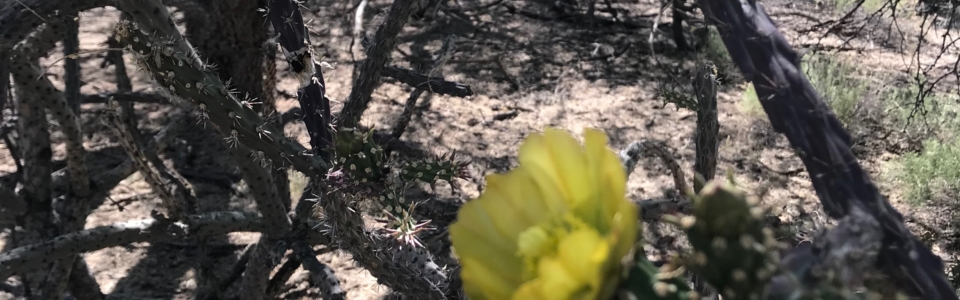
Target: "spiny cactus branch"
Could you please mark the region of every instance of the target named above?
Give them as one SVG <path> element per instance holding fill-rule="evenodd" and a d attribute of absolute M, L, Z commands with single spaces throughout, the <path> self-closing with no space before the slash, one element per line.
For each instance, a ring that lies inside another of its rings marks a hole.
<path fill-rule="evenodd" d="M 398 151 L 403 153 L 413 159 L 425 159 L 434 155 L 422 149 L 413 146 L 408 143 L 393 137 L 391 132 L 383 130 L 375 130 L 373 135 L 375 143 L 379 144 L 385 149 L 386 153 L 391 153 L 394 151 Z M 286 124 L 287 120 L 291 120 L 302 116 L 302 109 L 295 107 L 280 115 L 280 119 L 284 121 L 282 124 Z"/>
<path fill-rule="evenodd" d="M 253 247 L 248 261 L 241 279 L 240 296 L 240 300 L 255 300 L 266 299 L 270 273 L 279 262 L 279 259 L 274 257 L 283 253 L 286 249 L 278 239 L 274 238 L 267 234 L 263 234 Z M 279 246 L 283 247 L 282 251 L 274 251 Z"/>
<path fill-rule="evenodd" d="M 160 94 L 144 92 L 106 92 L 108 93 L 88 94 L 83 95 L 81 102 L 85 104 L 99 103 L 98 104 L 106 103 L 107 99 L 111 99 L 115 101 L 122 102 L 144 103 L 161 104 L 169 104 L 168 99 Z"/>
<path fill-rule="evenodd" d="M 30 36 L 14 47 L 11 59 L 14 79 L 21 91 L 33 90 L 41 115 L 45 108 L 51 111 L 60 124 L 61 130 L 66 138 L 67 156 L 67 171 L 69 175 L 70 183 L 67 189 L 70 195 L 66 198 L 59 198 L 55 203 L 48 199 L 41 199 L 45 203 L 42 207 L 33 211 L 31 215 L 45 216 L 49 214 L 59 218 L 46 218 L 37 223 L 24 219 L 28 222 L 44 228 L 38 235 L 42 238 L 48 238 L 60 232 L 68 232 L 80 229 L 88 213 L 86 207 L 90 206 L 90 185 L 79 122 L 63 95 L 41 72 L 37 63 L 39 57 L 51 51 L 59 40 L 64 36 L 64 22 L 69 21 L 67 16 L 57 16 L 33 32 Z M 45 269 L 38 281 L 33 281 L 40 284 L 37 297 L 44 299 L 56 299 L 66 290 L 78 257 L 72 256 L 56 261 L 40 269 Z M 35 227 L 29 224 L 20 224 L 26 228 Z M 78 278 L 85 274 L 76 274 Z M 69 199 L 70 203 L 61 200 Z M 34 277 L 28 274 L 25 278 Z"/>
<path fill-rule="evenodd" d="M 277 63 L 276 59 L 278 48 L 276 43 L 268 40 L 263 46 L 265 55 L 262 64 L 262 68 L 263 78 L 261 82 L 263 103 L 260 108 L 261 116 L 268 116 L 269 121 L 277 128 L 284 128 L 282 120 L 276 119 L 270 119 L 270 116 L 277 116 L 277 97 L 278 91 L 277 86 L 278 82 Z M 276 168 L 270 171 L 280 197 L 284 199 L 283 203 L 286 210 L 291 210 L 291 191 L 290 184 L 286 169 Z M 329 120 L 325 120 L 323 124 L 329 124 Z M 315 83 L 319 86 L 319 82 Z M 326 97 L 322 100 L 326 101 Z"/>
<path fill-rule="evenodd" d="M 945 276 L 942 261 L 936 255 L 905 227 L 902 216 L 879 192 L 852 152 L 850 135 L 836 116 L 828 107 L 800 69 L 798 56 L 757 1 L 713 1 L 699 0 L 699 4 L 709 22 L 717 26 L 726 48 L 746 79 L 753 82 L 762 106 L 775 130 L 785 135 L 805 165 L 825 211 L 831 218 L 838 219 L 851 214 L 855 207 L 866 212 L 877 220 L 883 230 L 882 246 L 877 259 L 877 266 L 895 281 L 899 288 L 913 296 L 934 300 L 959 298 Z"/>
<path fill-rule="evenodd" d="M 279 251 L 281 256 L 286 249 L 280 238 L 291 231 L 292 225 L 272 178 L 268 172 L 272 166 L 264 158 L 262 152 L 253 152 L 244 145 L 236 145 L 230 148 L 241 172 L 262 215 L 266 226 L 264 233 L 253 250 L 241 280 L 241 299 L 248 300 L 266 299 L 270 273 L 279 262 L 279 259 L 274 259 L 276 247 L 284 247 L 283 251 Z M 255 155 L 252 160 L 248 155 Z"/>
<path fill-rule="evenodd" d="M 441 77 L 435 77 L 412 70 L 394 66 L 384 67 L 381 74 L 384 77 L 393 78 L 403 83 L 413 87 L 428 90 L 434 93 L 442 95 L 447 95 L 457 97 L 468 97 L 474 94 L 470 86 L 458 82 L 448 81 Z"/>
<path fill-rule="evenodd" d="M 339 281 L 330 267 L 320 262 L 317 258 L 313 250 L 309 245 L 302 241 L 297 241 L 293 243 L 293 250 L 297 257 L 301 262 L 304 269 L 310 272 L 311 283 L 320 289 L 322 298 L 328 300 L 341 300 L 345 299 L 346 293 L 341 287 Z"/>
<path fill-rule="evenodd" d="M 323 214 L 323 231 L 329 235 L 337 248 L 349 251 L 357 263 L 366 269 L 383 284 L 397 292 L 416 299 L 445 299 L 448 287 L 447 276 L 424 250 L 402 245 L 396 240 L 381 233 L 367 230 L 363 220 L 356 206 L 357 198 L 352 193 L 335 192 L 325 195 L 321 203 Z M 312 185 L 310 189 L 316 189 L 317 185 Z"/>
<path fill-rule="evenodd" d="M 66 138 L 67 154 L 67 166 L 71 181 L 70 190 L 76 196 L 85 197 L 90 195 L 89 180 L 85 158 L 86 152 L 84 147 L 78 119 L 61 91 L 56 88 L 43 74 L 36 60 L 52 50 L 65 33 L 64 23 L 66 18 L 58 17 L 50 20 L 51 24 L 45 24 L 32 33 L 27 38 L 16 45 L 12 54 L 11 61 L 12 74 L 14 79 L 27 90 L 33 91 L 37 94 L 37 98 L 43 106 L 50 110 L 61 126 L 63 134 Z"/>
<path fill-rule="evenodd" d="M 219 79 L 217 75 L 204 68 L 199 68 L 186 63 L 190 56 L 184 56 L 165 46 L 169 37 L 148 35 L 134 23 L 122 21 L 118 26 L 118 39 L 132 50 L 138 57 L 139 65 L 176 99 L 194 104 L 203 117 L 215 124 L 231 148 L 240 143 L 250 148 L 256 154 L 262 154 L 276 167 L 293 167 L 305 174 L 312 176 L 318 176 L 324 173 L 327 168 L 323 158 L 311 155 L 304 147 L 284 136 L 281 130 L 266 122 L 251 108 L 245 105 L 230 91 L 230 87 Z"/>
<path fill-rule="evenodd" d="M 336 280 L 331 270 L 327 270 L 327 266 L 318 267 L 319 261 L 315 263 L 306 261 L 304 259 L 316 260 L 315 256 L 320 253 L 315 252 L 310 247 L 311 243 L 307 243 L 300 237 L 317 233 L 319 232 L 315 229 L 318 225 L 316 221 L 310 219 L 314 211 L 314 207 L 317 202 L 310 193 L 304 192 L 297 203 L 293 210 L 291 219 L 294 225 L 294 230 L 288 234 L 285 240 L 291 244 L 295 255 L 288 256 L 287 260 L 274 274 L 267 285 L 266 298 L 276 297 L 282 286 L 302 264 L 309 273 L 315 286 L 321 288 L 321 292 L 325 294 L 324 299 L 330 299 L 343 292 L 337 292 L 339 285 L 338 281 L 329 281 Z M 324 252 L 328 252 L 334 249 L 333 243 L 325 242 Z M 305 251 L 303 247 L 310 252 Z"/>
<path fill-rule="evenodd" d="M 13 65 L 15 80 L 22 82 L 23 87 L 36 93 L 37 100 L 52 112 L 54 116 L 58 121 L 62 132 L 66 138 L 67 154 L 67 166 L 70 177 L 72 194 L 81 197 L 87 197 L 90 193 L 89 181 L 85 156 L 86 152 L 83 143 L 79 120 L 73 112 L 63 95 L 46 77 L 40 77 L 41 72 L 38 65 L 26 60 L 19 60 L 23 57 L 15 57 Z"/>
<path fill-rule="evenodd" d="M 0 8 L 0 50 L 10 49 L 17 43 L 23 40 L 40 25 L 55 17 L 58 11 L 82 11 L 99 7 L 109 6 L 113 4 L 114 0 L 84 0 L 68 1 L 46 0 L 20 0 Z"/>
<path fill-rule="evenodd" d="M 57 229 L 53 222 L 55 218 L 53 212 L 51 201 L 51 163 L 52 155 L 50 137 L 46 116 L 43 107 L 34 94 L 18 92 L 15 103 L 16 109 L 19 113 L 18 124 L 21 145 L 20 149 L 24 167 L 21 174 L 23 188 L 19 190 L 19 196 L 27 203 L 27 210 L 19 221 L 18 227 L 22 227 L 24 232 L 13 232 L 20 245 L 38 242 L 56 236 Z M 25 287 L 29 290 L 37 286 L 44 286 L 45 274 L 28 273 L 21 277 Z M 19 82 L 15 82 L 13 87 L 17 90 L 28 90 Z M 50 268 L 48 264 L 43 268 Z"/>
<path fill-rule="evenodd" d="M 79 46 L 79 15 L 77 11 L 65 11 L 67 17 L 65 23 L 66 27 L 63 42 L 63 54 L 69 58 L 64 63 L 64 96 L 71 110 L 75 114 L 80 114 L 81 82 L 81 70 L 79 62 L 76 58 L 70 57 L 75 55 L 80 51 Z"/>
<path fill-rule="evenodd" d="M 193 124 L 189 122 L 189 116 L 185 111 L 177 109 L 173 112 L 170 121 L 158 133 L 153 136 L 143 149 L 147 152 L 151 152 L 158 153 L 166 149 L 169 144 L 181 133 Z M 127 158 L 126 160 L 106 172 L 92 178 L 95 186 L 97 187 L 95 194 L 103 194 L 107 193 L 115 187 L 122 181 L 137 171 L 131 159 Z M 53 187 L 62 187 L 67 186 L 69 176 L 62 170 L 53 173 Z"/>
<path fill-rule="evenodd" d="M 816 237 L 813 242 L 811 247 L 800 247 L 789 251 L 783 261 L 790 261 L 789 265 L 782 265 L 788 272 L 780 276 L 794 278 L 773 278 L 770 284 L 780 284 L 789 283 L 792 279 L 808 290 L 813 290 L 819 286 L 831 287 L 835 289 L 856 289 L 864 287 L 864 281 L 874 270 L 880 248 L 882 244 L 883 232 L 877 220 L 861 209 L 853 207 L 849 214 L 840 220 L 837 226 Z M 798 257 L 803 257 L 808 249 L 811 255 L 805 260 L 794 259 Z"/>
<path fill-rule="evenodd" d="M 272 179 L 267 172 L 270 166 L 264 167 L 262 154 L 252 151 L 242 145 L 238 145 L 230 151 L 232 151 L 242 175 L 247 184 L 259 210 L 264 217 L 264 222 L 268 224 L 267 234 L 276 237 L 282 236 L 291 230 L 291 222 L 282 203 Z"/>
<path fill-rule="evenodd" d="M 67 172 L 70 183 L 68 197 L 58 199 L 53 206 L 59 217 L 57 221 L 58 232 L 71 232 L 82 229 L 88 213 L 106 196 L 102 193 L 94 194 L 91 188 L 79 120 L 77 116 L 79 109 L 67 99 L 42 73 L 39 66 L 34 62 L 38 56 L 48 53 L 65 34 L 69 37 L 70 22 L 76 22 L 68 15 L 62 15 L 50 20 L 15 47 L 15 79 L 24 82 L 23 86 L 37 93 L 40 102 L 50 110 L 59 122 L 61 130 L 66 138 L 67 156 Z M 85 269 L 85 263 L 76 255 L 55 262 L 48 272 L 57 276 L 46 276 L 45 290 L 50 291 L 49 296 L 59 295 L 66 287 L 68 280 L 86 282 L 85 287 L 74 286 L 78 289 L 85 289 L 87 284 L 95 281 L 88 272 L 75 274 L 70 270 L 76 268 Z M 68 81 L 66 87 L 75 89 L 79 93 L 79 87 Z M 72 91 L 68 90 L 65 95 L 70 96 Z M 80 75 L 68 73 L 68 77 Z M 74 53 L 66 53 L 69 58 Z M 90 289 L 99 291 L 98 287 Z"/>
<path fill-rule="evenodd" d="M 695 151 L 694 174 L 698 174 L 703 177 L 703 181 L 694 180 L 694 193 L 699 192 L 702 187 L 702 183 L 713 179 L 716 173 L 719 142 L 719 129 L 717 105 L 717 91 L 718 85 L 716 69 L 711 62 L 701 61 L 698 65 L 692 81 L 693 88 L 697 102 L 697 123 L 695 135 Z"/>
<path fill-rule="evenodd" d="M 265 225 L 260 218 L 253 214 L 238 212 L 212 212 L 206 214 L 190 216 L 180 221 L 164 220 L 155 218 L 127 221 L 70 233 L 39 243 L 15 248 L 0 254 L 0 277 L 5 279 L 11 276 L 36 267 L 39 263 L 64 258 L 75 254 L 139 242 L 171 241 L 194 237 L 199 237 L 223 234 L 233 232 L 259 232 L 265 230 Z"/>
<path fill-rule="evenodd" d="M 279 35 L 278 44 L 282 47 L 284 55 L 293 72 L 300 80 L 300 86 L 298 90 L 298 100 L 303 111 L 303 120 L 310 136 L 310 142 L 314 153 L 326 159 L 330 158 L 324 149 L 330 146 L 332 139 L 329 127 L 332 121 L 330 104 L 326 94 L 325 84 L 321 68 L 315 60 L 307 29 L 304 24 L 304 20 L 299 8 L 299 3 L 293 0 L 270 0 L 267 8 L 268 17 L 275 31 Z"/>
<path fill-rule="evenodd" d="M 123 107 L 115 102 L 109 102 L 108 106 L 114 111 L 107 112 L 107 119 L 116 134 L 123 149 L 155 193 L 159 195 L 171 217 L 175 219 L 179 219 L 187 215 L 196 214 L 196 197 L 190 184 L 174 170 L 167 168 L 154 153 L 146 153 L 140 144 L 139 132 L 127 120 L 133 112 L 129 102 Z"/>
<path fill-rule="evenodd" d="M 0 49 L 0 112 L 2 112 L 8 100 L 8 94 L 10 91 L 10 58 L 10 51 L 6 50 Z"/>
<path fill-rule="evenodd" d="M 117 96 L 131 93 L 132 89 L 132 83 L 127 71 L 126 64 L 123 58 L 123 50 L 109 50 L 101 66 L 105 68 L 108 63 L 114 65 L 116 82 L 116 94 L 109 98 L 112 100 L 121 100 Z M 109 49 L 122 49 L 123 45 L 117 40 L 115 36 L 110 36 L 106 43 Z M 122 14 L 120 19 L 128 19 L 129 15 L 127 14 Z M 133 102 L 131 101 L 121 101 L 122 102 Z M 162 101 L 158 101 L 159 104 Z"/>
<path fill-rule="evenodd" d="M 373 44 L 367 51 L 367 57 L 360 66 L 359 74 L 339 116 L 336 128 L 357 128 L 363 113 L 367 108 L 374 90 L 379 84 L 382 71 L 397 43 L 397 37 L 407 22 L 411 14 L 421 6 L 421 0 L 395 0 L 391 6 L 383 22 L 377 29 L 373 39 Z"/>

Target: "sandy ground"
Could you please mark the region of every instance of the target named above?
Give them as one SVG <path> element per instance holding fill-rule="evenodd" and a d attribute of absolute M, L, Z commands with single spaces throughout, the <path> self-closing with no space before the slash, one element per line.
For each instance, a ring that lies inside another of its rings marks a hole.
<path fill-rule="evenodd" d="M 690 179 L 694 154 L 693 133 L 695 113 L 664 104 L 654 96 L 655 80 L 663 77 L 653 59 L 644 53 L 648 29 L 636 29 L 632 22 L 595 29 L 569 22 L 547 22 L 500 11 L 472 19 L 474 26 L 456 22 L 434 25 L 415 20 L 408 26 L 392 64 L 414 68 L 410 58 L 435 50 L 448 34 L 457 34 L 458 53 L 443 70 L 447 79 L 469 84 L 476 95 L 465 99 L 428 94 L 429 105 L 418 113 L 403 140 L 416 147 L 436 153 L 455 152 L 471 160 L 478 175 L 505 171 L 516 164 L 515 153 L 526 134 L 551 126 L 579 132 L 586 127 L 598 128 L 609 133 L 613 149 L 644 139 L 662 141 L 675 150 L 678 161 Z M 742 90 L 738 84 L 724 84 L 719 99 L 719 119 L 721 126 L 720 173 L 730 168 L 746 190 L 769 189 L 764 204 L 780 209 L 782 221 L 792 221 L 800 204 L 813 212 L 818 203 L 800 163 L 791 153 L 785 140 L 771 130 L 765 121 L 749 116 L 738 107 Z M 83 255 L 104 291 L 120 299 L 188 299 L 196 285 L 187 262 L 195 256 L 191 248 L 182 245 L 141 243 L 96 251 Z M 328 91 L 337 108 L 349 92 L 353 67 L 350 50 L 352 19 L 349 8 L 339 4 L 310 16 L 316 19 L 311 25 L 320 51 L 334 68 L 325 70 Z M 252 210 L 252 202 L 227 175 L 201 172 L 231 164 L 217 157 L 213 149 L 174 150 L 166 155 L 183 155 L 189 163 L 182 171 L 197 187 L 199 194 L 212 206 Z M 112 191 L 111 199 L 88 217 L 87 228 L 147 216 L 160 202 L 137 173 Z M 350 299 L 379 299 L 387 290 L 343 253 L 323 253 L 320 260 L 335 269 Z M 671 176 L 660 160 L 644 159 L 628 180 L 629 197 L 636 201 L 663 197 L 665 192 L 673 189 Z M 411 88 L 387 79 L 373 94 L 373 101 L 363 120 L 364 124 L 391 129 Z M 101 49 L 118 14 L 110 8 L 85 12 L 81 17 L 81 49 L 86 50 Z M 112 68 L 99 68 L 102 58 L 95 54 L 82 57 L 84 93 L 90 94 L 114 90 Z M 83 106 L 87 148 L 92 151 L 117 146 L 115 139 L 100 121 L 100 105 L 92 104 Z M 257 239 L 257 234 L 232 234 L 217 240 L 217 249 L 222 249 L 221 267 L 227 273 L 237 254 Z M 155 133 L 166 123 L 169 106 L 161 104 L 138 104 L 141 130 Z M 649 18 L 656 13 L 656 2 L 613 1 L 621 20 Z M 305 299 L 317 296 L 317 290 L 308 288 L 302 269 L 287 283 L 284 299 Z M 62 49 L 43 60 L 51 79 L 60 85 Z M 810 24 L 773 14 L 797 43 L 807 43 L 792 31 Z M 386 1 L 371 1 L 365 25 L 371 32 L 379 18 L 375 15 L 389 6 Z M 880 69 L 876 58 L 899 54 L 878 48 L 867 54 L 864 63 Z M 864 158 L 864 162 L 877 177 L 880 162 L 890 157 L 882 153 Z M 0 172 L 10 173 L 15 170 L 7 151 L 0 148 Z M 296 81 L 287 75 L 278 83 L 281 91 L 295 95 Z M 287 126 L 287 135 L 306 143 L 301 125 Z M 142 74 L 134 73 L 135 90 L 151 91 Z M 463 181 L 466 197 L 477 196 L 477 181 Z M 279 105 L 281 112 L 297 105 L 295 99 L 281 98 Z M 124 154 L 117 149 L 103 160 L 118 161 Z M 205 139 L 201 133 L 183 137 L 183 143 Z M 61 145 L 55 148 L 55 159 L 62 159 L 65 148 Z M 343 19 L 343 24 L 326 24 L 320 20 Z M 502 114 L 514 115 L 507 118 L 494 118 Z M 505 70 L 496 66 L 499 58 Z M 897 204 L 902 211 L 911 208 Z"/>

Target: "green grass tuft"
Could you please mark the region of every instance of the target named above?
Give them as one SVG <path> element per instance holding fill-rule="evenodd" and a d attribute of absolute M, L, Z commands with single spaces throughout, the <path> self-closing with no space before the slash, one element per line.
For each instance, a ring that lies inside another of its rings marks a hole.
<path fill-rule="evenodd" d="M 861 102 L 868 92 L 868 81 L 855 76 L 858 70 L 854 65 L 824 56 L 816 55 L 809 55 L 801 63 L 801 68 L 805 73 L 811 83 L 821 94 L 824 100 L 831 108 L 843 124 L 848 127 L 857 120 L 856 114 L 859 110 Z M 740 106 L 747 112 L 751 114 L 756 110 L 762 113 L 762 109 L 752 84 L 745 90 Z"/>
<path fill-rule="evenodd" d="M 903 190 L 903 197 L 910 203 L 916 205 L 923 204 L 932 199 L 947 197 L 955 197 L 960 189 L 960 140 L 956 140 L 950 143 L 942 143 L 932 138 L 925 143 L 925 149 L 920 153 L 909 153 L 899 158 L 894 165 L 890 173 L 891 177 Z"/>

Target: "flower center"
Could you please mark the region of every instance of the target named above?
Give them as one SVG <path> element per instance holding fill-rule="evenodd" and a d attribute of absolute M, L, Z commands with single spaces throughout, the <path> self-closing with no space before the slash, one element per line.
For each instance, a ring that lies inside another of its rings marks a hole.
<path fill-rule="evenodd" d="M 566 213 L 560 218 L 554 218 L 544 221 L 537 225 L 524 230 L 518 237 L 518 254 L 523 261 L 523 276 L 524 280 L 529 280 L 536 277 L 538 263 L 542 258 L 549 257 L 553 257 L 558 255 L 558 245 L 571 233 L 583 230 L 594 230 L 591 227 L 575 216 L 570 213 Z"/>

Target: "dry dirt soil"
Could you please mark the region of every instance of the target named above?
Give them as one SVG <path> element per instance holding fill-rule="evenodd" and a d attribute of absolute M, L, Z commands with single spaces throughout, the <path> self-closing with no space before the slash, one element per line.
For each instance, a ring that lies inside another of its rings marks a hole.
<path fill-rule="evenodd" d="M 414 68 L 450 34 L 456 34 L 457 54 L 442 68 L 445 78 L 470 85 L 476 95 L 464 98 L 425 94 L 426 101 L 401 140 L 412 147 L 440 154 L 455 151 L 473 164 L 475 180 L 463 180 L 464 199 L 476 196 L 483 174 L 503 172 L 516 165 L 515 154 L 524 136 L 548 126 L 579 132 L 586 127 L 598 128 L 610 134 L 610 145 L 617 150 L 636 140 L 657 140 L 668 144 L 684 171 L 693 169 L 695 113 L 665 104 L 655 96 L 656 81 L 664 79 L 664 68 L 690 68 L 677 63 L 682 57 L 661 56 L 659 61 L 648 55 L 650 24 L 658 12 L 658 1 L 609 1 L 618 12 L 615 20 L 608 11 L 598 11 L 593 27 L 588 20 L 543 20 L 536 16 L 549 16 L 550 12 L 515 1 L 473 1 L 460 1 L 464 7 L 482 7 L 469 12 L 471 20 L 457 20 L 445 15 L 435 23 L 412 20 L 404 32 L 391 64 Z M 739 107 L 742 86 L 725 82 L 719 96 L 720 146 L 719 173 L 729 169 L 748 192 L 766 188 L 765 204 L 778 209 L 781 221 L 793 222 L 799 206 L 817 215 L 817 199 L 799 160 L 789 150 L 789 145 L 761 118 L 747 114 Z M 104 291 L 115 299 L 190 299 L 195 286 L 188 262 L 196 253 L 191 247 L 169 243 L 138 243 L 88 253 L 83 256 Z M 186 147 L 197 141 L 218 140 L 196 126 L 165 154 L 178 159 L 178 169 L 197 186 L 198 193 L 211 208 L 251 210 L 255 208 L 235 175 L 228 171 L 231 163 L 210 146 Z M 313 41 L 332 67 L 324 70 L 328 91 L 337 111 L 349 92 L 356 61 L 362 58 L 359 42 L 351 50 L 353 5 L 338 2 L 306 15 L 312 19 Z M 112 190 L 111 197 L 88 218 L 87 228 L 131 219 L 148 218 L 150 210 L 161 202 L 137 173 Z M 350 299 L 377 299 L 388 293 L 369 273 L 353 264 L 348 254 L 332 252 L 321 255 L 321 261 L 335 269 Z M 671 174 L 657 158 L 644 158 L 628 182 L 629 197 L 635 201 L 663 198 L 674 190 Z M 386 78 L 376 91 L 362 122 L 387 130 L 393 126 L 412 88 Z M 124 157 L 113 135 L 101 121 L 103 104 L 84 104 L 85 145 L 90 151 L 104 150 L 98 159 L 116 164 Z M 795 46 L 814 44 L 814 34 L 800 35 L 795 32 L 816 23 L 803 15 L 828 16 L 799 1 L 797 5 L 768 1 L 773 16 Z M 81 14 L 81 50 L 105 49 L 105 41 L 119 15 L 114 9 L 97 9 Z M 114 90 L 113 67 L 101 68 L 102 54 L 81 55 L 85 95 Z M 246 245 L 257 241 L 257 233 L 240 233 L 217 239 L 222 270 L 225 274 Z M 868 68 L 898 70 L 905 67 L 880 57 L 900 57 L 894 50 L 858 40 L 857 46 L 868 50 L 857 55 Z M 169 120 L 170 104 L 137 103 L 141 131 L 156 132 Z M 296 80 L 288 75 L 282 58 L 276 57 L 281 74 L 279 110 L 285 111 L 295 106 Z M 285 286 L 283 299 L 316 298 L 317 290 L 309 288 L 302 269 Z M 61 85 L 62 51 L 60 47 L 42 62 L 51 80 Z M 389 1 L 371 1 L 362 26 L 372 33 Z M 863 163 L 878 177 L 879 164 L 891 156 L 880 152 L 863 158 Z M 0 149 L 0 173 L 10 173 L 16 170 L 6 149 Z M 138 71 L 132 75 L 136 90 L 148 92 L 154 89 Z M 286 134 L 307 143 L 302 124 L 286 127 Z M 893 198 L 898 208 L 905 213 L 925 215 Z M 64 146 L 55 147 L 55 159 L 63 159 Z M 303 179 L 293 174 L 294 186 Z M 450 197 L 449 189 L 438 191 Z M 503 5 L 519 9 L 512 12 Z"/>

